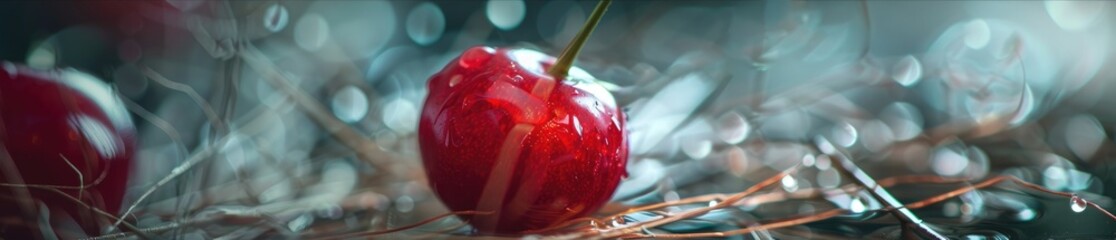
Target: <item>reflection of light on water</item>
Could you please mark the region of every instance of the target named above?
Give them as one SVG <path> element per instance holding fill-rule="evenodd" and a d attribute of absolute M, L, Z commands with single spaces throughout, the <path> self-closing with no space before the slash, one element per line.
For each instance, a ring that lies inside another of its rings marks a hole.
<path fill-rule="evenodd" d="M 816 159 L 814 155 L 810 154 L 805 154 L 807 155 L 804 155 L 801 161 L 803 166 L 810 167 L 814 165 L 816 161 Z"/>
<path fill-rule="evenodd" d="M 815 138 L 815 143 L 819 151 L 820 151 L 827 154 L 833 154 L 837 153 L 837 148 L 829 141 L 825 138 L 820 136 Z"/>
<path fill-rule="evenodd" d="M 346 196 L 353 190 L 357 183 L 357 173 L 353 166 L 349 163 L 344 161 L 331 161 L 325 164 L 325 165 L 320 173 L 321 179 L 317 184 L 308 187 L 309 192 L 306 198 L 310 198 L 327 202 L 334 202 L 342 199 Z"/>
<path fill-rule="evenodd" d="M 1091 159 L 1096 152 L 1101 146 L 1105 138 L 1104 129 L 1099 121 L 1091 115 L 1076 115 L 1064 121 L 1061 127 L 1064 131 L 1064 135 L 1065 143 L 1072 152 L 1080 159 L 1087 160 Z"/>
<path fill-rule="evenodd" d="M 806 139 L 806 134 L 813 126 L 810 115 L 806 111 L 799 109 L 794 109 L 763 119 L 759 129 L 763 136 L 775 139 Z"/>
<path fill-rule="evenodd" d="M 1034 219 L 1037 215 L 1037 214 L 1034 209 L 1029 208 L 1025 208 L 1016 214 L 1016 218 L 1021 221 L 1029 221 Z"/>
<path fill-rule="evenodd" d="M 682 150 L 686 155 L 693 159 L 702 159 L 709 155 L 713 149 L 713 144 L 711 140 L 712 135 L 714 135 L 714 130 L 709 121 L 705 118 L 700 118 L 689 122 L 690 123 L 678 130 L 679 139 Z"/>
<path fill-rule="evenodd" d="M 489 0 L 486 6 L 486 16 L 493 25 L 504 30 L 508 30 L 516 28 L 524 19 L 526 12 L 526 8 L 525 3 L 521 0 Z"/>
<path fill-rule="evenodd" d="M 565 46 L 576 34 L 578 30 L 584 23 L 586 17 L 586 13 L 576 2 L 568 1 L 549 1 L 540 11 L 538 15 L 537 26 L 540 36 L 555 46 Z"/>
<path fill-rule="evenodd" d="M 314 51 L 322 47 L 329 38 L 329 23 L 320 15 L 314 13 L 310 13 L 301 17 L 294 28 L 294 39 L 296 44 L 303 49 L 310 51 Z"/>
<path fill-rule="evenodd" d="M 970 146 L 967 151 L 966 154 L 969 160 L 969 166 L 966 170 L 964 174 L 967 178 L 972 179 L 980 179 L 987 175 L 989 171 L 990 167 L 989 159 L 987 155 L 983 150 L 976 146 Z"/>
<path fill-rule="evenodd" d="M 734 111 L 723 113 L 718 119 L 717 133 L 720 139 L 729 144 L 737 144 L 746 139 L 751 131 L 751 124 L 738 113 Z"/>
<path fill-rule="evenodd" d="M 661 179 L 667 175 L 664 165 L 659 160 L 653 159 L 643 159 L 629 164 L 626 171 L 630 174 L 628 178 L 623 180 L 614 195 L 614 199 L 625 199 L 643 193 L 642 191 L 652 188 Z"/>
<path fill-rule="evenodd" d="M 399 71 L 399 66 L 404 62 L 419 58 L 421 54 L 418 48 L 410 46 L 397 46 L 389 48 L 371 60 L 367 69 L 366 78 L 371 81 L 375 82 L 386 78 Z"/>
<path fill-rule="evenodd" d="M 392 100 L 384 105 L 382 114 L 385 125 L 396 132 L 403 134 L 407 134 L 413 132 L 417 126 L 417 122 L 419 113 L 415 105 L 411 102 L 402 98 L 397 98 Z"/>
<path fill-rule="evenodd" d="M 227 136 L 228 139 L 221 148 L 220 153 L 233 171 L 239 171 L 246 167 L 251 167 L 250 163 L 254 162 L 259 157 L 258 152 L 254 150 L 255 148 L 252 140 L 245 136 L 243 136 L 234 132 Z"/>
<path fill-rule="evenodd" d="M 965 45 L 973 49 L 981 49 L 988 45 L 991 38 L 991 31 L 987 22 L 982 19 L 974 19 L 964 25 L 965 36 L 964 39 Z"/>
<path fill-rule="evenodd" d="M 286 7 L 277 3 L 275 3 L 268 7 L 264 15 L 263 21 L 265 29 L 266 29 L 272 32 L 278 32 L 282 30 L 288 23 L 289 19 L 289 15 L 288 11 Z"/>
<path fill-rule="evenodd" d="M 889 105 L 882 110 L 880 114 L 880 118 L 890 129 L 896 140 L 902 141 L 911 139 L 918 136 L 922 131 L 923 117 L 915 106 L 905 102 L 897 102 Z"/>
<path fill-rule="evenodd" d="M 725 159 L 729 172 L 736 176 L 744 176 L 748 172 L 749 168 L 749 162 L 753 160 L 748 159 L 748 155 L 741 147 L 733 146 L 723 152 Z"/>
<path fill-rule="evenodd" d="M 1048 0 L 1043 3 L 1049 16 L 1059 27 L 1068 30 L 1081 30 L 1088 27 L 1099 17 L 1103 16 L 1103 13 L 1106 9 L 1107 1 L 1056 1 Z"/>
<path fill-rule="evenodd" d="M 285 200 L 293 195 L 293 189 L 292 184 L 290 179 L 283 179 L 278 182 L 272 185 L 261 192 L 258 196 L 259 201 L 262 203 L 270 203 Z"/>
<path fill-rule="evenodd" d="M 833 127 L 830 131 L 830 139 L 835 143 L 840 145 L 844 147 L 848 147 L 852 146 L 856 142 L 858 138 L 858 134 L 857 129 L 850 124 L 846 122 L 844 123 L 840 123 Z"/>
<path fill-rule="evenodd" d="M 1074 164 L 1068 160 L 1058 155 L 1049 153 L 1044 155 L 1042 161 L 1049 165 L 1041 170 L 1043 186 L 1049 189 L 1057 191 L 1080 191 L 1088 189 L 1095 182 L 1091 174 L 1076 169 Z"/>
<path fill-rule="evenodd" d="M 788 192 L 793 192 L 798 190 L 799 186 L 799 181 L 798 181 L 791 175 L 787 175 L 782 178 L 781 182 L 783 189 L 787 191 Z"/>
<path fill-rule="evenodd" d="M 435 3 L 425 2 L 411 10 L 407 17 L 406 24 L 406 31 L 408 36 L 416 43 L 420 45 L 428 45 L 436 41 L 442 36 L 445 26 L 445 18 L 441 9 Z"/>
<path fill-rule="evenodd" d="M 889 126 L 882 121 L 878 120 L 873 120 L 866 123 L 862 126 L 863 137 L 862 138 L 862 145 L 868 150 L 874 152 L 879 152 L 884 150 L 895 140 L 897 140 L 893 131 Z"/>
<path fill-rule="evenodd" d="M 44 43 L 33 49 L 28 55 L 26 61 L 29 67 L 39 69 L 49 69 L 54 67 L 56 63 L 56 55 L 54 50 L 50 43 Z"/>
<path fill-rule="evenodd" d="M 1078 213 L 1083 212 L 1086 208 L 1088 204 L 1088 202 L 1082 198 L 1075 194 L 1070 199 L 1071 210 L 1076 213 Z"/>
<path fill-rule="evenodd" d="M 342 88 L 335 93 L 331 101 L 331 107 L 333 112 L 336 117 L 345 122 L 350 123 L 356 122 L 364 118 L 368 111 L 369 106 L 367 97 L 360 89 L 352 85 L 349 85 Z"/>
<path fill-rule="evenodd" d="M 940 148 L 935 151 L 931 160 L 931 167 L 934 171 L 936 173 L 946 176 L 955 176 L 961 173 L 968 167 L 969 161 L 966 156 L 962 155 L 962 153 L 957 152 L 953 149 L 947 148 Z"/>
<path fill-rule="evenodd" d="M 413 210 L 415 206 L 415 202 L 413 198 L 407 195 L 404 195 L 399 197 L 394 201 L 396 209 L 400 212 L 404 213 L 409 212 Z"/>
<path fill-rule="evenodd" d="M 820 170 L 827 170 L 832 168 L 832 163 L 833 165 L 832 159 L 828 156 L 830 155 L 818 155 L 816 158 L 816 164 L 815 162 L 816 167 Z"/>
<path fill-rule="evenodd" d="M 287 223 L 287 227 L 293 232 L 299 232 L 310 226 L 314 221 L 313 216 L 309 214 L 303 214 Z"/>
<path fill-rule="evenodd" d="M 327 43 L 336 45 L 338 51 L 327 51 L 318 53 L 326 60 L 332 62 L 338 62 L 365 59 L 377 53 L 390 42 L 395 32 L 396 20 L 395 12 L 391 1 L 372 0 L 374 1 L 319 1 L 312 3 L 306 10 L 306 14 L 301 18 L 308 19 L 304 26 L 302 19 L 295 27 L 295 39 L 306 38 L 310 51 L 315 51 Z M 311 29 L 299 31 L 299 27 L 306 27 Z"/>
<path fill-rule="evenodd" d="M 839 172 L 835 169 L 832 168 L 820 171 L 817 176 L 817 182 L 819 187 L 826 188 L 835 188 L 839 186 L 841 182 L 841 178 Z"/>
<path fill-rule="evenodd" d="M 849 203 L 849 210 L 854 213 L 860 213 L 865 211 L 867 207 L 864 204 L 859 198 L 853 198 Z"/>
<path fill-rule="evenodd" d="M 671 131 L 684 121 L 713 90 L 712 85 L 697 74 L 691 74 L 671 82 L 647 101 L 644 106 L 637 110 L 633 111 L 629 123 L 631 131 L 631 150 L 633 154 L 640 154 L 649 152 L 664 138 L 668 136 Z"/>
<path fill-rule="evenodd" d="M 922 78 L 922 69 L 921 64 L 915 57 L 908 55 L 899 60 L 892 69 L 892 79 L 901 85 L 909 87 L 917 83 Z"/>

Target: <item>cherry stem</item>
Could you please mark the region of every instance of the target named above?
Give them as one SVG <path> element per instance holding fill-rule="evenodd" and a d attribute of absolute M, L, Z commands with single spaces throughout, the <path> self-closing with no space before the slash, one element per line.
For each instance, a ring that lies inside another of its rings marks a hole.
<path fill-rule="evenodd" d="M 567 75 L 570 68 L 572 67 L 573 63 L 584 44 L 598 24 L 611 2 L 611 0 L 602 0 L 595 8 L 582 28 L 572 41 L 564 49 L 554 65 L 549 69 L 548 73 L 558 80 L 564 79 Z"/>

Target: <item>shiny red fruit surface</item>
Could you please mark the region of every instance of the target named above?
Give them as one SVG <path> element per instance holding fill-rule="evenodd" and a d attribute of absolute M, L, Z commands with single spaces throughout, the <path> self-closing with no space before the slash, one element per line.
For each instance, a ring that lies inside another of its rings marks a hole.
<path fill-rule="evenodd" d="M 565 221 L 593 213 L 609 200 L 625 172 L 628 150 L 624 116 L 609 93 L 582 70 L 572 68 L 567 79 L 555 79 L 545 72 L 556 60 L 552 57 L 533 50 L 475 47 L 468 50 L 431 78 L 428 84 L 429 93 L 423 108 L 419 125 L 419 144 L 430 186 L 439 198 L 453 211 L 477 210 L 491 213 L 478 215 L 462 215 L 481 233 L 514 233 L 545 228 Z"/>
<path fill-rule="evenodd" d="M 135 148 L 135 130 L 126 110 L 107 84 L 90 75 L 73 70 L 36 70 L 0 61 L 0 148 L 0 219 L 0 238 L 25 239 L 53 229 L 61 237 L 99 233 L 101 226 L 109 220 L 52 189 L 59 191 L 90 206 L 115 214 L 121 206 Z M 36 222 L 50 223 L 50 227 L 35 227 Z"/>

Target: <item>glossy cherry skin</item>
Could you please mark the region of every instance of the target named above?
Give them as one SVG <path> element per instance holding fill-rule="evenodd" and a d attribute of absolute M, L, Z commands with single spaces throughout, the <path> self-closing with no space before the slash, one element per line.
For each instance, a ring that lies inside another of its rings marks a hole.
<path fill-rule="evenodd" d="M 135 130 L 129 116 L 120 101 L 105 83 L 90 75 L 73 70 L 36 70 L 0 61 L 0 148 L 0 182 L 8 186 L 0 186 L 0 230 L 0 238 L 22 239 L 37 238 L 42 229 L 32 224 L 45 220 L 59 237 L 99 234 L 103 225 L 111 221 L 57 192 L 44 189 L 54 188 L 90 206 L 115 214 L 120 209 L 135 150 Z M 38 185 L 43 187 L 12 187 L 11 184 Z"/>
<path fill-rule="evenodd" d="M 460 215 L 483 234 L 511 234 L 541 229 L 575 218 L 593 213 L 609 200 L 622 177 L 626 176 L 625 164 L 629 153 L 624 116 L 611 95 L 582 70 L 574 68 L 566 79 L 555 79 L 545 72 L 556 60 L 552 57 L 533 50 L 475 47 L 468 50 L 431 78 L 428 84 L 429 94 L 424 104 L 419 125 L 418 139 L 429 184 L 438 197 L 453 211 L 482 211 L 488 214 Z"/>

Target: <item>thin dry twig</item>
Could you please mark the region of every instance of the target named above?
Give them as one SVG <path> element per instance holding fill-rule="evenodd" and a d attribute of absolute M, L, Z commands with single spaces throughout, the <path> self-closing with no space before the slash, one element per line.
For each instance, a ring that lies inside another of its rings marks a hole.
<path fill-rule="evenodd" d="M 77 199 L 82 199 L 84 193 L 86 188 L 84 180 L 84 175 L 70 160 L 60 153 L 59 157 L 63 159 L 66 164 L 77 174 L 79 181 L 79 187 Z"/>
<path fill-rule="evenodd" d="M 4 183 L 0 183 L 0 186 L 24 189 L 38 189 L 54 193 L 60 195 L 84 208 L 88 209 L 97 214 L 112 220 L 120 220 L 116 216 L 103 210 L 90 205 L 62 191 L 57 188 L 41 185 L 10 184 Z M 124 223 L 119 225 L 130 231 L 138 231 L 139 228 L 128 223 Z"/>
<path fill-rule="evenodd" d="M 460 211 L 456 212 L 452 212 L 439 215 L 414 223 L 400 227 L 383 230 L 361 232 L 316 238 L 319 240 L 328 240 L 361 237 L 369 237 L 386 234 L 413 229 L 432 222 L 456 215 L 474 215 L 491 214 L 491 212 L 473 211 Z"/>
<path fill-rule="evenodd" d="M 144 108 L 130 99 L 122 96 L 118 97 L 128 110 L 147 121 L 164 132 L 170 139 L 173 142 L 184 152 L 186 152 L 185 144 L 183 144 L 181 135 L 173 125 L 169 122 Z"/>
<path fill-rule="evenodd" d="M 784 177 L 799 169 L 799 165 L 796 166 L 766 179 L 749 188 L 742 192 L 734 194 L 726 198 L 722 201 L 710 207 L 700 208 L 672 215 L 667 217 L 625 226 L 618 229 L 609 229 L 606 231 L 599 231 L 590 232 L 600 234 L 592 237 L 614 238 L 629 234 L 637 233 L 641 228 L 652 228 L 680 220 L 703 215 L 713 210 L 727 207 L 749 195 L 778 182 Z M 588 237 L 593 235 L 582 235 Z"/>
<path fill-rule="evenodd" d="M 218 150 L 213 147 L 207 147 L 203 146 L 201 150 L 173 169 L 170 174 L 156 182 L 152 187 L 147 189 L 121 216 L 126 216 L 128 215 L 147 198 L 157 190 L 191 169 L 195 166 L 204 161 L 209 159 Z M 229 140 L 228 136 L 223 137 L 211 146 L 220 146 L 224 144 L 224 142 Z M 124 218 L 120 218 L 114 222 L 114 226 L 121 224 Z"/>
<path fill-rule="evenodd" d="M 885 204 L 891 213 L 902 222 L 912 227 L 915 232 L 920 238 L 938 239 L 949 239 L 935 230 L 926 223 L 918 216 L 908 209 L 902 207 L 902 204 L 892 194 L 882 187 L 870 176 L 843 154 L 836 154 L 829 158 L 835 161 L 833 166 L 847 177 L 852 179 L 854 183 L 860 185 L 878 201 Z"/>
<path fill-rule="evenodd" d="M 779 220 L 759 225 L 734 230 L 718 232 L 675 234 L 655 234 L 651 235 L 639 233 L 633 236 L 621 237 L 627 239 L 654 238 L 699 238 L 722 237 L 745 234 L 757 231 L 775 229 L 815 222 L 824 220 L 848 212 L 844 209 L 832 209 L 826 211 Z"/>
<path fill-rule="evenodd" d="M 132 204 L 120 216 L 129 216 L 139 205 L 157 190 L 188 171 L 200 163 L 211 158 L 218 150 L 216 146 L 223 146 L 226 141 L 230 140 L 231 133 L 216 141 L 212 144 L 201 146 L 199 150 L 193 154 L 180 165 L 172 169 L 169 175 L 161 179 L 148 189 Z M 264 120 L 258 110 L 262 108 L 258 108 L 244 118 L 252 120 L 246 125 L 251 126 L 255 125 Z M 120 225 L 125 217 L 121 217 L 113 223 L 113 226 Z M 244 128 L 239 131 L 245 131 L 251 128 Z"/>
<path fill-rule="evenodd" d="M 223 132 L 227 131 L 227 126 L 221 119 L 214 109 L 199 93 L 189 86 L 187 85 L 172 81 L 147 66 L 141 66 L 142 73 L 148 78 L 165 87 L 185 94 L 199 106 L 210 122 L 213 128 L 222 130 Z"/>
<path fill-rule="evenodd" d="M 302 109 L 324 129 L 346 146 L 355 152 L 359 158 L 379 168 L 394 172 L 396 176 L 406 176 L 396 171 L 391 167 L 398 158 L 387 152 L 380 150 L 377 143 L 368 138 L 330 114 L 326 107 L 309 95 L 291 84 L 290 80 L 278 70 L 276 66 L 269 60 L 252 43 L 247 43 L 239 54 L 247 65 L 263 76 L 276 89 L 289 95 L 298 105 Z"/>
<path fill-rule="evenodd" d="M 744 234 L 761 230 L 769 230 L 825 220 L 841 214 L 848 213 L 846 209 L 834 209 L 807 215 L 799 216 L 771 222 L 765 224 L 727 231 L 678 234 L 664 234 L 626 233 L 616 237 L 625 238 L 688 238 L 721 237 Z M 903 208 L 910 209 L 917 209 L 935 204 L 940 202 L 965 193 L 993 186 L 1006 181 L 1011 181 L 1027 189 L 1069 198 L 1075 197 L 1075 194 L 1050 190 L 1038 185 L 1024 181 L 1013 176 L 1001 175 L 983 181 L 922 200 L 904 205 Z M 936 176 L 907 176 L 903 177 L 895 177 L 881 180 L 881 186 L 891 186 L 899 184 L 924 184 L 963 183 L 968 181 L 963 179 L 947 178 Z M 1087 202 L 1088 205 L 1112 219 L 1116 222 L 1116 216 L 1094 202 Z M 774 200 L 766 201 L 762 203 L 785 199 L 795 192 L 778 192 L 772 194 L 779 196 Z M 891 207 L 887 207 L 878 210 L 887 211 L 895 210 Z M 699 202 L 688 198 L 679 201 Z M 708 199 L 710 195 L 694 197 Z M 603 236 L 585 236 L 588 237 L 609 237 Z M 865 188 L 857 186 L 859 190 Z M 815 189 L 819 193 L 822 189 Z M 659 203 L 655 206 L 664 206 Z M 809 197 L 818 195 L 805 195 Z"/>

